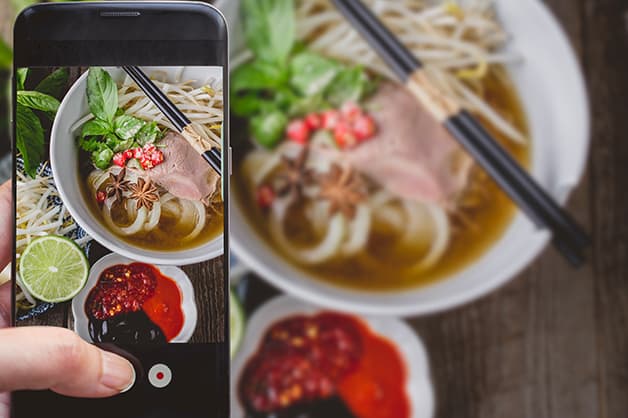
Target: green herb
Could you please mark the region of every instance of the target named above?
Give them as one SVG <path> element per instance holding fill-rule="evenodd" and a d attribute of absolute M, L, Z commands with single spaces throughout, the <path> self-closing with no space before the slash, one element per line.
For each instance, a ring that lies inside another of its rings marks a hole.
<path fill-rule="evenodd" d="M 347 102 L 357 102 L 373 90 L 371 82 L 362 68 L 357 67 L 346 69 L 340 72 L 326 89 L 326 97 L 330 104 L 336 107 L 340 107 Z"/>
<path fill-rule="evenodd" d="M 4 40 L 0 38 L 0 69 L 7 70 L 11 68 L 13 58 L 13 54 L 11 49 Z"/>
<path fill-rule="evenodd" d="M 288 122 L 287 116 L 281 110 L 274 110 L 264 114 L 256 116 L 251 119 L 251 128 L 256 139 L 263 147 L 271 148 L 275 147 L 282 138 L 286 126 Z"/>
<path fill-rule="evenodd" d="M 129 115 L 122 115 L 115 118 L 114 123 L 114 132 L 117 137 L 123 140 L 128 140 L 134 138 L 143 127 L 147 123 L 139 119 Z"/>
<path fill-rule="evenodd" d="M 16 107 L 16 146 L 22 157 L 24 164 L 24 171 L 31 177 L 36 177 L 37 168 L 42 159 L 44 144 L 44 131 L 40 121 L 36 114 L 25 105 L 18 103 Z"/>
<path fill-rule="evenodd" d="M 347 66 L 308 50 L 303 44 L 297 43 L 295 35 L 296 19 L 293 0 L 243 0 L 243 20 L 247 43 L 255 56 L 254 60 L 241 66 L 231 76 L 231 109 L 235 115 L 249 118 L 253 135 L 262 146 L 271 147 L 279 143 L 284 136 L 289 119 L 340 106 L 349 101 L 359 102 L 372 91 L 372 83 L 363 68 Z"/>
<path fill-rule="evenodd" d="M 87 94 L 89 107 L 92 113 L 96 118 L 113 123 L 114 118 L 118 109 L 118 95 L 117 86 L 107 71 L 101 68 L 95 67 L 90 69 L 87 80 Z"/>
<path fill-rule="evenodd" d="M 28 69 L 20 68 L 16 73 L 17 98 L 16 113 L 16 146 L 24 162 L 24 170 L 28 176 L 35 177 L 38 166 L 41 162 L 44 151 L 45 137 L 45 133 L 38 112 L 46 115 L 49 119 L 53 120 L 57 112 L 60 105 L 58 100 L 50 95 L 39 91 L 26 91 L 24 88 L 28 75 Z"/>
<path fill-rule="evenodd" d="M 49 95 L 60 99 L 63 91 L 67 85 L 68 80 L 69 76 L 69 72 L 67 68 L 60 68 L 52 73 L 43 80 L 35 87 L 35 91 Z"/>
<path fill-rule="evenodd" d="M 336 77 L 342 68 L 338 63 L 311 52 L 303 52 L 293 58 L 290 65 L 291 73 L 291 77 L 290 84 L 302 95 L 308 97 L 322 93 Z"/>
<path fill-rule="evenodd" d="M 92 161 L 96 167 L 102 170 L 106 170 L 111 164 L 112 159 L 114 155 L 113 151 L 107 147 L 101 147 L 99 150 L 92 152 Z"/>
<path fill-rule="evenodd" d="M 156 122 L 151 122 L 144 125 L 137 134 L 135 139 L 140 146 L 154 143 L 162 137 L 162 132 L 158 127 Z"/>
<path fill-rule="evenodd" d="M 59 101 L 55 98 L 46 94 L 41 93 L 37 91 L 17 91 L 17 103 L 34 110 L 38 110 L 44 112 L 53 121 L 60 104 Z"/>
<path fill-rule="evenodd" d="M 294 4 L 294 0 L 243 0 L 243 21 L 245 29 L 245 37 L 250 48 L 260 60 L 284 66 L 293 48 L 296 38 L 296 28 Z"/>
<path fill-rule="evenodd" d="M 89 70 L 87 85 L 87 97 L 89 106 L 94 118 L 83 125 L 79 139 L 79 146 L 85 151 L 91 153 L 92 164 L 100 169 L 106 169 L 111 165 L 113 157 L 117 153 L 155 142 L 161 139 L 163 134 L 155 122 L 148 123 L 136 117 L 125 114 L 123 109 L 118 108 L 118 91 L 117 86 L 107 71 L 100 68 L 94 67 Z"/>
<path fill-rule="evenodd" d="M 17 90 L 24 90 L 25 86 L 26 79 L 29 71 L 28 68 L 21 68 L 17 70 L 16 81 Z"/>

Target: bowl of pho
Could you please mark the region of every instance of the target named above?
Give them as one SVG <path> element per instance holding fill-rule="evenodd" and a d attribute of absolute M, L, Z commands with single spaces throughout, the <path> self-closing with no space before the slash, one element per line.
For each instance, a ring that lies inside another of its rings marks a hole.
<path fill-rule="evenodd" d="M 537 229 L 397 80 L 388 68 L 327 0 L 273 2 L 272 21 L 255 2 L 241 2 L 246 46 L 233 57 L 231 112 L 234 118 L 231 141 L 234 148 L 232 230 L 233 249 L 240 259 L 282 289 L 319 305 L 369 314 L 417 315 L 442 310 L 476 299 L 510 280 L 542 252 L 549 240 L 549 233 Z M 386 1 L 366 0 L 390 28 L 425 63 L 428 76 L 446 94 L 477 116 L 506 150 L 563 204 L 584 173 L 589 141 L 589 115 L 584 83 L 577 61 L 558 23 L 539 1 L 512 2 L 508 0 L 428 1 L 406 0 Z"/>
<path fill-rule="evenodd" d="M 141 262 L 166 265 L 185 265 L 205 261 L 223 254 L 223 225 L 224 221 L 221 179 L 174 128 L 150 100 L 121 69 L 92 67 L 76 81 L 61 104 L 51 132 L 51 165 L 62 199 L 77 222 L 97 241 L 116 253 Z M 217 146 L 221 144 L 223 114 L 221 69 L 194 67 L 146 67 L 145 71 L 153 80 L 192 121 L 195 130 Z"/>

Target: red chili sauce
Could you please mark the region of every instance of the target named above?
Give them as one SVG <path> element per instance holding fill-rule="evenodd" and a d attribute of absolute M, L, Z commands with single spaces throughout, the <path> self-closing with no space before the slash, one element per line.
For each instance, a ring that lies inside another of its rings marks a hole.
<path fill-rule="evenodd" d="M 333 396 L 339 396 L 353 413 L 360 418 L 408 418 L 410 413 L 409 401 L 405 390 L 406 372 L 401 356 L 391 343 L 372 332 L 362 321 L 350 316 L 332 313 L 323 313 L 312 317 L 298 316 L 279 321 L 266 332 L 257 354 L 249 361 L 240 379 L 239 388 L 240 397 L 248 411 L 254 413 L 278 413 L 296 406 L 324 400 Z"/>
<path fill-rule="evenodd" d="M 182 296 L 178 285 L 170 278 L 162 274 L 160 270 L 151 265 L 142 263 L 134 263 L 127 265 L 117 265 L 107 268 L 101 275 L 97 283 L 88 296 L 85 307 L 88 316 L 100 320 L 107 320 L 122 314 L 134 313 L 142 310 L 154 324 L 160 328 L 168 341 L 172 340 L 181 331 L 184 321 L 184 316 L 182 310 Z"/>

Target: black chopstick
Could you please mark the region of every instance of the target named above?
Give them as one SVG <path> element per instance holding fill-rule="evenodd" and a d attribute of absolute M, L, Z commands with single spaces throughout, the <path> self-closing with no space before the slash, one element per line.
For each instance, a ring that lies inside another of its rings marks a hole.
<path fill-rule="evenodd" d="M 124 66 L 123 68 L 126 72 L 157 107 L 171 122 L 179 132 L 202 156 L 219 175 L 222 175 L 222 159 L 220 150 L 210 144 L 198 135 L 191 126 L 191 122 L 185 115 L 150 79 L 139 67 L 133 66 Z"/>
<path fill-rule="evenodd" d="M 472 115 L 442 94 L 430 82 L 422 68 L 422 64 L 376 16 L 359 0 L 332 0 L 339 10 L 395 72 L 398 77 L 445 127 L 512 200 L 528 215 L 537 226 L 547 228 L 553 232 L 553 244 L 573 266 L 580 266 L 584 261 L 583 250 L 590 242 L 588 235 L 542 188 L 497 142 Z"/>

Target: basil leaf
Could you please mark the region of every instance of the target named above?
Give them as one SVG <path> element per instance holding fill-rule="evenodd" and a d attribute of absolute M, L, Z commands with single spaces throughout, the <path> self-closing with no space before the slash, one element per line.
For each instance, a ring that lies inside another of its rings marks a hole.
<path fill-rule="evenodd" d="M 108 72 L 98 67 L 92 67 L 89 71 L 87 82 L 87 92 L 88 102 L 91 112 L 98 118 L 112 123 L 118 109 L 118 91 L 115 83 Z"/>
<path fill-rule="evenodd" d="M 116 145 L 111 148 L 112 149 L 114 153 L 125 151 L 129 149 L 134 148 L 135 140 L 133 138 L 122 141 L 118 141 Z"/>
<path fill-rule="evenodd" d="M 336 77 L 341 69 L 340 65 L 333 61 L 311 52 L 305 52 L 294 57 L 290 65 L 292 86 L 305 96 L 312 96 L 324 92 L 329 85 Z"/>
<path fill-rule="evenodd" d="M 81 137 L 94 136 L 102 136 L 107 134 L 112 131 L 112 127 L 108 122 L 98 119 L 92 119 L 83 125 L 81 133 Z"/>
<path fill-rule="evenodd" d="M 288 123 L 288 118 L 282 111 L 274 110 L 258 116 L 251 118 L 251 129 L 254 137 L 259 144 L 267 148 L 273 148 L 283 139 L 286 127 Z"/>
<path fill-rule="evenodd" d="M 316 95 L 307 97 L 296 100 L 292 103 L 289 109 L 289 115 L 293 117 L 299 117 L 304 116 L 311 113 L 318 112 L 322 110 L 330 107 L 328 103 L 320 93 Z"/>
<path fill-rule="evenodd" d="M 114 133 L 123 140 L 127 140 L 135 137 L 145 124 L 146 122 L 142 120 L 129 115 L 123 115 L 115 118 L 114 125 Z"/>
<path fill-rule="evenodd" d="M 101 141 L 100 137 L 84 137 L 79 140 L 79 145 L 84 151 L 88 152 L 92 152 L 96 151 L 101 150 L 103 146 L 107 146 Z"/>
<path fill-rule="evenodd" d="M 7 70 L 11 68 L 13 57 L 12 49 L 5 43 L 3 39 L 0 39 L 0 69 Z"/>
<path fill-rule="evenodd" d="M 247 43 L 258 59 L 284 66 L 294 45 L 296 38 L 296 30 L 294 0 L 244 0 L 242 3 L 243 21 Z"/>
<path fill-rule="evenodd" d="M 16 86 L 18 91 L 23 90 L 24 90 L 25 86 L 25 84 L 28 74 L 29 70 L 26 68 L 21 68 L 17 70 L 16 79 Z"/>
<path fill-rule="evenodd" d="M 162 134 L 156 122 L 151 122 L 145 124 L 140 130 L 134 140 L 141 146 L 148 144 L 153 143 L 160 139 Z"/>
<path fill-rule="evenodd" d="M 60 68 L 49 75 L 45 78 L 35 87 L 35 91 L 49 95 L 60 99 L 62 93 L 66 86 L 68 82 L 69 74 L 69 70 L 66 68 Z"/>
<path fill-rule="evenodd" d="M 106 146 L 102 146 L 99 150 L 92 152 L 91 158 L 93 163 L 98 169 L 105 170 L 111 165 L 111 162 L 114 155 L 113 151 Z"/>
<path fill-rule="evenodd" d="M 243 117 L 249 117 L 261 112 L 261 111 L 274 103 L 260 98 L 259 94 L 255 93 L 249 93 L 244 95 L 235 95 L 231 99 L 230 106 L 233 113 L 238 116 Z"/>
<path fill-rule="evenodd" d="M 231 77 L 231 89 L 235 92 L 240 92 L 246 90 L 261 90 L 274 88 L 284 84 L 287 80 L 287 72 L 279 67 L 259 60 L 257 60 L 241 66 L 235 70 Z"/>
<path fill-rule="evenodd" d="M 34 110 L 38 110 L 44 112 L 53 120 L 60 105 L 59 101 L 54 97 L 35 91 L 17 91 L 17 102 L 22 105 Z"/>
<path fill-rule="evenodd" d="M 16 107 L 16 146 L 22 156 L 24 163 L 24 170 L 28 176 L 35 178 L 38 166 L 41 161 L 44 148 L 44 131 L 40 121 L 36 114 L 30 109 L 22 104 L 18 103 Z"/>

